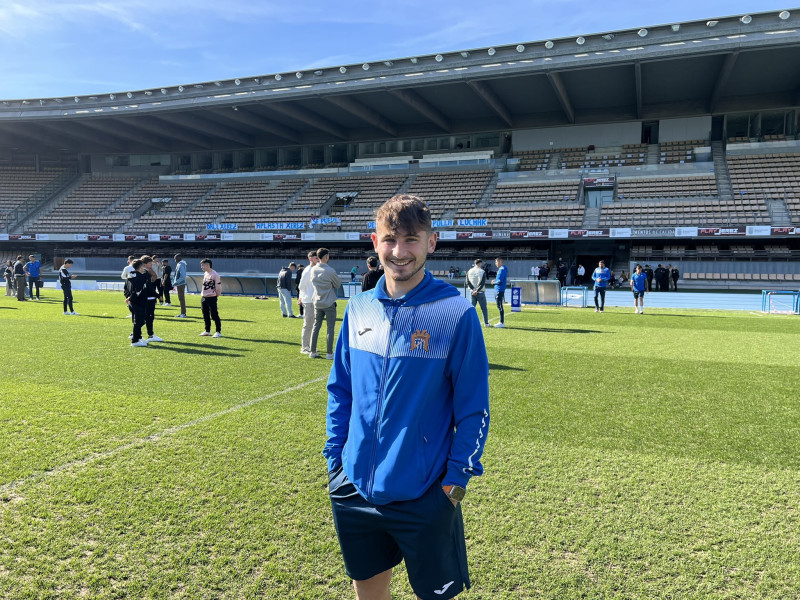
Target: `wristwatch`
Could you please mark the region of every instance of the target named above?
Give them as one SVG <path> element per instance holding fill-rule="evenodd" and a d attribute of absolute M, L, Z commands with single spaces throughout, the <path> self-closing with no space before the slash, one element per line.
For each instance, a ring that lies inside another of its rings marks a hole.
<path fill-rule="evenodd" d="M 459 486 L 453 485 L 442 486 L 443 490 L 450 499 L 460 503 L 464 499 L 466 492 L 465 488 Z"/>

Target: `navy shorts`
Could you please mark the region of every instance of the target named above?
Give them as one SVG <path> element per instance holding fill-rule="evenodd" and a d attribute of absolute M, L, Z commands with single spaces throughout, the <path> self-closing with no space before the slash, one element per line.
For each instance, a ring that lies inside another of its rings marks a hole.
<path fill-rule="evenodd" d="M 634 299 L 643 298 L 644 298 L 645 292 L 643 291 L 639 291 L 633 290 L 633 293 Z"/>
<path fill-rule="evenodd" d="M 421 600 L 450 599 L 470 587 L 461 507 L 453 505 L 437 482 L 418 499 L 394 502 L 384 505 L 371 504 L 361 496 L 340 467 L 329 474 L 329 485 L 334 521 L 348 576 L 356 580 L 365 580 L 394 567 L 404 560 L 412 589 Z"/>

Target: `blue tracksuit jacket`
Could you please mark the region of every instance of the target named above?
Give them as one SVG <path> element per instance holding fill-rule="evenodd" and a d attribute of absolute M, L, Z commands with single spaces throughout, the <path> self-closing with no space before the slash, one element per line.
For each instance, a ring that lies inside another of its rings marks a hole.
<path fill-rule="evenodd" d="M 374 289 L 355 295 L 348 303 L 336 347 L 334 363 L 328 383 L 327 441 L 323 454 L 327 458 L 329 471 L 343 465 L 345 474 L 364 498 L 376 505 L 418 498 L 435 483 L 465 487 L 471 477 L 484 472 L 480 461 L 489 427 L 488 359 L 477 313 L 452 285 L 437 280 L 427 271 L 424 280 L 404 297 L 394 300 L 387 296 L 383 277 Z"/>

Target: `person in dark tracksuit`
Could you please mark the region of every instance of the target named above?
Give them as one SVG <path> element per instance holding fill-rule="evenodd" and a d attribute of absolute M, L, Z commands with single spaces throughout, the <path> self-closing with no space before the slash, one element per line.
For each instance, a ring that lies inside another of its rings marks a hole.
<path fill-rule="evenodd" d="M 164 306 L 171 306 L 169 293 L 172 289 L 172 281 L 171 279 L 172 269 L 167 258 L 162 260 L 162 274 L 161 281 L 163 293 Z"/>
<path fill-rule="evenodd" d="M 59 282 L 63 293 L 63 315 L 77 315 L 73 307 L 73 302 L 71 282 L 76 276 L 69 273 L 68 269 L 73 265 L 73 261 L 69 259 L 66 259 L 58 273 Z"/>
<path fill-rule="evenodd" d="M 141 257 L 147 280 L 145 285 L 146 289 L 147 309 L 146 308 L 145 322 L 147 334 L 147 342 L 160 342 L 164 340 L 154 334 L 154 320 L 158 294 L 158 277 L 153 268 L 154 264 L 152 257 L 146 255 Z"/>
<path fill-rule="evenodd" d="M 678 266 L 677 265 L 671 268 L 671 279 L 672 277 L 674 291 L 678 291 L 678 280 L 680 276 L 680 274 Z"/>
<path fill-rule="evenodd" d="M 654 277 L 654 272 L 652 268 L 649 264 L 646 264 L 644 268 L 644 272 L 647 278 L 647 291 L 648 293 L 652 291 L 652 284 Z"/>
<path fill-rule="evenodd" d="M 141 260 L 136 258 L 131 264 L 133 268 L 125 282 L 124 291 L 126 302 L 131 312 L 133 328 L 130 338 L 132 347 L 147 347 L 147 341 L 142 338 L 142 327 L 145 323 L 147 308 L 147 282 L 149 278 Z"/>

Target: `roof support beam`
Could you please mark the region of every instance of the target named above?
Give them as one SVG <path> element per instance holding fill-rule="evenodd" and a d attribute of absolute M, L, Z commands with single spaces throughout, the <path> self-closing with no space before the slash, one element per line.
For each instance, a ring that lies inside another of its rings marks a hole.
<path fill-rule="evenodd" d="M 38 123 L 39 127 L 47 131 L 51 131 L 57 134 L 86 141 L 93 145 L 102 145 L 117 152 L 128 152 L 129 149 L 125 141 L 105 133 L 97 133 L 93 131 L 87 131 L 81 126 L 76 123 L 71 123 L 71 127 L 65 123 L 57 125 L 52 121 L 47 123 Z"/>
<path fill-rule="evenodd" d="M 331 96 L 324 98 L 330 103 L 344 110 L 394 137 L 398 137 L 398 132 L 396 126 L 378 112 L 368 106 L 363 104 L 349 96 Z"/>
<path fill-rule="evenodd" d="M 713 92 L 709 101 L 709 112 L 714 113 L 717 107 L 720 98 L 728 82 L 739 55 L 739 51 L 735 51 L 726 55 L 725 60 L 718 74 L 716 83 Z"/>
<path fill-rule="evenodd" d="M 163 120 L 207 134 L 211 136 L 229 140 L 241 145 L 250 147 L 254 146 L 254 142 L 250 136 L 231 128 L 222 126 L 216 123 L 209 121 L 195 113 L 187 114 L 172 112 L 164 116 L 158 115 L 152 115 L 158 119 Z"/>
<path fill-rule="evenodd" d="M 192 131 L 188 131 L 165 121 L 150 121 L 150 117 L 136 119 L 135 124 L 138 128 L 158 134 L 167 135 L 201 149 L 209 149 L 213 146 L 211 140 L 205 136 L 199 135 Z"/>
<path fill-rule="evenodd" d="M 484 82 L 475 80 L 466 82 L 486 104 L 495 111 L 496 114 L 510 127 L 514 127 L 513 120 L 509 111 L 494 91 Z"/>
<path fill-rule="evenodd" d="M 279 137 L 296 144 L 301 144 L 301 135 L 295 130 L 248 111 L 243 107 L 234 106 L 230 109 L 223 112 L 222 110 L 212 113 L 213 117 L 236 122 L 258 131 L 263 131 Z"/>
<path fill-rule="evenodd" d="M 558 72 L 548 72 L 547 76 L 551 84 L 559 102 L 569 122 L 569 123 L 575 124 L 575 117 L 573 108 L 562 79 Z"/>
<path fill-rule="evenodd" d="M 327 120 L 317 114 L 310 111 L 301 109 L 296 106 L 280 103 L 271 103 L 263 105 L 268 109 L 274 110 L 296 120 L 300 121 L 336 137 L 343 140 L 348 138 L 346 130 L 338 125 Z"/>
<path fill-rule="evenodd" d="M 390 93 L 418 112 L 443 130 L 449 134 L 452 130 L 452 126 L 449 120 L 439 111 L 417 93 L 408 89 L 391 89 Z"/>
<path fill-rule="evenodd" d="M 132 141 L 154 149 L 164 150 L 170 146 L 170 142 L 166 137 L 157 135 L 150 135 L 136 127 L 128 123 L 117 120 L 107 120 L 85 119 L 80 122 L 87 127 L 104 133 L 110 132 Z"/>
<path fill-rule="evenodd" d="M 642 94 L 642 70 L 640 62 L 634 63 L 635 85 L 636 109 L 636 118 L 641 120 L 643 103 Z"/>

